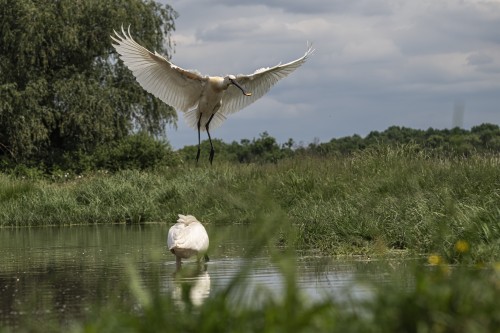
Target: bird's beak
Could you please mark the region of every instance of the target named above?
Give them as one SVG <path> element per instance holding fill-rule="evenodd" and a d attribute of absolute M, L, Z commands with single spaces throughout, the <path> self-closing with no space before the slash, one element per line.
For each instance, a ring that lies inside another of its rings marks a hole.
<path fill-rule="evenodd" d="M 245 96 L 250 96 L 253 94 L 250 92 L 245 92 L 245 90 L 234 80 L 230 79 L 231 83 L 233 84 L 240 89 Z"/>

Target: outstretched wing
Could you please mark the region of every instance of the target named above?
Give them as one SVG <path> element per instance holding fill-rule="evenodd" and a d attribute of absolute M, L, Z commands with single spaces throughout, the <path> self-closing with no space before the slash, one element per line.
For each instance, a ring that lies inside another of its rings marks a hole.
<path fill-rule="evenodd" d="M 141 86 L 147 91 L 160 99 L 167 104 L 181 111 L 185 112 L 196 107 L 206 78 L 195 71 L 186 70 L 174 65 L 168 60 L 156 52 L 153 53 L 137 43 L 130 35 L 130 26 L 127 33 L 122 27 L 122 36 L 114 30 L 115 36 L 110 36 L 116 44 L 113 44 L 120 57 L 125 64 L 132 72 Z"/>
<path fill-rule="evenodd" d="M 263 68 L 256 70 L 252 75 L 240 75 L 236 76 L 236 80 L 244 89 L 253 94 L 250 96 L 246 96 L 236 87 L 232 85 L 228 88 L 222 100 L 222 105 L 218 112 L 227 115 L 236 112 L 244 108 L 254 102 L 268 92 L 273 85 L 290 74 L 303 64 L 314 51 L 314 50 L 310 45 L 305 54 L 300 58 L 286 64 L 279 64 L 273 67 L 267 68 Z"/>

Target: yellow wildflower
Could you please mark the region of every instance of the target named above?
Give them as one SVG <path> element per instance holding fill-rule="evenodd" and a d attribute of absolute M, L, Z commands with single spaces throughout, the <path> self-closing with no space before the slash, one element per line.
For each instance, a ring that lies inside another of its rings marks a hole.
<path fill-rule="evenodd" d="M 443 262 L 442 257 L 436 254 L 433 254 L 428 257 L 428 263 L 433 266 L 441 264 Z"/>
<path fill-rule="evenodd" d="M 469 251 L 469 247 L 470 247 L 468 242 L 464 240 L 460 240 L 455 243 L 455 250 L 459 253 L 465 253 Z"/>

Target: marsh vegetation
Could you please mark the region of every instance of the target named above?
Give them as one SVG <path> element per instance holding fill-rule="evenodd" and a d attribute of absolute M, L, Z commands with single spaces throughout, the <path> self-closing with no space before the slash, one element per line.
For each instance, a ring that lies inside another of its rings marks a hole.
<path fill-rule="evenodd" d="M 246 263 L 226 287 L 214 293 L 201 305 L 176 306 L 170 295 L 142 285 L 140 275 L 131 274 L 126 287 L 128 296 L 119 302 L 93 304 L 91 311 L 71 324 L 75 331 L 93 332 L 98 331 L 244 331 L 323 331 L 412 332 L 418 330 L 484 332 L 490 331 L 498 325 L 499 311 L 495 301 L 499 297 L 500 209 L 500 161 L 496 154 L 476 154 L 466 157 L 438 157 L 427 154 L 416 145 L 408 144 L 394 147 L 382 145 L 344 156 L 288 158 L 275 163 L 253 164 L 216 163 L 211 169 L 188 164 L 171 167 L 163 166 L 146 170 L 124 170 L 113 173 L 101 172 L 39 176 L 1 174 L 0 220 L 3 227 L 68 226 L 87 224 L 138 224 L 150 223 L 172 224 L 178 212 L 188 212 L 197 216 L 212 228 L 233 224 L 247 224 L 252 242 L 247 249 Z M 365 259 L 412 258 L 413 283 L 403 285 L 372 282 L 373 298 L 354 301 L 350 309 L 332 299 L 305 301 L 297 283 L 295 257 L 301 251 L 316 256 Z M 244 270 L 252 270 L 252 261 L 262 250 L 269 254 L 283 278 L 283 298 L 265 297 L 260 307 L 247 307 L 245 300 L 249 295 L 240 291 L 246 284 Z M 60 324 L 51 321 L 52 329 Z M 210 243 L 217 245 L 221 238 Z"/>
<path fill-rule="evenodd" d="M 188 164 L 177 167 L 162 167 L 152 170 L 126 170 L 113 173 L 95 172 L 78 175 L 61 175 L 53 179 L 42 178 L 31 180 L 5 174 L 1 175 L 0 222 L 3 226 L 71 225 L 75 224 L 173 222 L 178 213 L 187 212 L 199 217 L 206 223 L 220 224 L 237 223 L 252 223 L 260 212 L 273 210 L 282 217 L 273 234 L 277 243 L 315 251 L 322 254 L 382 254 L 393 249 L 418 253 L 443 252 L 452 260 L 457 259 L 451 250 L 457 241 L 466 240 L 475 246 L 474 261 L 498 260 L 500 224 L 500 162 L 496 154 L 477 154 L 472 156 L 445 158 L 429 156 L 415 145 L 410 144 L 397 147 L 379 146 L 342 157 L 307 157 L 286 159 L 272 164 L 237 164 L 220 162 L 210 169 Z M 292 238 L 280 238 L 280 228 L 290 223 L 295 231 Z"/>

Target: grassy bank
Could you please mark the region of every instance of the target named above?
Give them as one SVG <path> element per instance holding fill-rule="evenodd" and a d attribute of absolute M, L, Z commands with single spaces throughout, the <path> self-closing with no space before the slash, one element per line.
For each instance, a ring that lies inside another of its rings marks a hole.
<path fill-rule="evenodd" d="M 297 158 L 281 161 L 277 164 L 251 165 L 215 163 L 213 167 L 188 165 L 151 171 L 124 171 L 113 174 L 95 173 L 80 176 L 62 175 L 57 179 L 43 179 L 29 180 L 0 174 L 0 225 L 5 226 L 65 225 L 78 224 L 111 223 L 174 222 L 177 213 L 190 213 L 207 223 L 251 223 L 261 211 L 278 211 L 282 219 L 275 225 L 274 239 L 280 244 L 293 244 L 303 249 L 313 249 L 326 254 L 382 254 L 391 249 L 409 250 L 420 253 L 443 252 L 449 261 L 460 259 L 453 247 L 461 240 L 474 247 L 474 261 L 488 261 L 498 259 L 500 251 L 500 160 L 497 156 L 472 155 L 466 158 L 444 159 L 428 156 L 411 145 L 396 148 L 380 147 L 365 150 L 349 157 L 327 158 Z M 295 233 L 286 239 L 280 235 L 280 228 L 289 223 L 294 226 Z"/>

